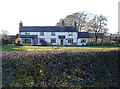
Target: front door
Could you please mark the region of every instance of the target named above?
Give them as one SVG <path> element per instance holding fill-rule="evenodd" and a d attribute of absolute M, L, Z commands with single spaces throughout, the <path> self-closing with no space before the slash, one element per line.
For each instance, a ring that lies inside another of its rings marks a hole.
<path fill-rule="evenodd" d="M 61 39 L 61 45 L 63 45 L 63 39 Z"/>

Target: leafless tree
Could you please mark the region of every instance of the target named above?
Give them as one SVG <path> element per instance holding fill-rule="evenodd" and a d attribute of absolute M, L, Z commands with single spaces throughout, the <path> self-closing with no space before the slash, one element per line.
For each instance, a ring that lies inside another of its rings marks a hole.
<path fill-rule="evenodd" d="M 62 21 L 64 20 L 65 25 L 68 26 L 74 26 L 74 22 L 76 22 L 76 26 L 78 30 L 78 31 L 82 31 L 82 29 L 84 29 L 86 25 L 86 21 L 87 22 L 89 18 L 89 14 L 87 12 L 81 11 L 83 12 L 72 13 L 74 14 L 68 15 L 63 19 L 59 19 L 61 20 L 56 24 L 56 26 L 60 26 Z"/>
<path fill-rule="evenodd" d="M 6 30 L 2 30 L 2 33 L 0 39 L 1 37 L 2 43 L 2 44 L 6 44 L 6 41 L 9 39 L 8 34 L 9 32 Z"/>
<path fill-rule="evenodd" d="M 97 38 L 98 38 L 96 34 L 98 33 L 102 33 L 107 34 L 108 30 L 107 25 L 107 17 L 102 16 L 104 15 L 101 15 L 97 16 L 99 15 L 94 15 L 92 19 L 88 21 L 90 22 L 87 23 L 88 31 L 94 33 L 95 33 L 96 41 L 97 43 Z"/>

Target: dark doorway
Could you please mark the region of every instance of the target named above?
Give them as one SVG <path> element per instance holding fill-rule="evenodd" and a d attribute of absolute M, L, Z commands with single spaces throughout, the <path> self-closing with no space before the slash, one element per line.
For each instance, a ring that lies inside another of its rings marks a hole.
<path fill-rule="evenodd" d="M 63 45 L 63 39 L 61 39 L 61 45 Z"/>

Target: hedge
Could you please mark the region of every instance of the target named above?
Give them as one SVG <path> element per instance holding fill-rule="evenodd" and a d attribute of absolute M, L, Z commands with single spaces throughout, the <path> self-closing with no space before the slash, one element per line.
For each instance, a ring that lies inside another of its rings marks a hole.
<path fill-rule="evenodd" d="M 64 51 L 65 50 L 57 51 L 25 51 L 3 52 L 2 60 L 2 64 L 3 70 L 2 75 L 3 87 L 118 87 L 118 80 L 119 82 L 118 75 L 118 59 L 117 55 L 120 51 L 114 50 L 113 51 L 109 50 L 87 50 L 80 49 L 82 50 L 78 50 Z"/>

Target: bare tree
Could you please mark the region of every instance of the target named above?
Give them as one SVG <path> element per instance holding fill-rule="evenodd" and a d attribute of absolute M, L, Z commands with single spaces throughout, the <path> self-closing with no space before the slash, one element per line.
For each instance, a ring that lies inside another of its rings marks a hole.
<path fill-rule="evenodd" d="M 95 33 L 96 40 L 95 40 L 97 43 L 97 38 L 98 38 L 96 34 L 98 33 L 102 33 L 107 34 L 108 30 L 106 26 L 107 26 L 107 18 L 102 15 L 97 16 L 99 15 L 94 15 L 92 19 L 88 21 L 90 22 L 87 23 L 88 31 L 94 33 Z"/>
<path fill-rule="evenodd" d="M 74 13 L 70 15 L 67 15 L 64 19 L 60 19 L 60 20 L 56 25 L 56 26 L 60 26 L 62 21 L 64 20 L 65 25 L 68 26 L 74 26 L 74 22 L 76 22 L 76 26 L 78 30 L 78 31 L 82 31 L 83 28 L 85 28 L 87 20 L 89 19 L 89 14 L 86 12 L 76 12 L 78 13 Z"/>
<path fill-rule="evenodd" d="M 2 43 L 5 44 L 6 44 L 9 38 L 8 35 L 9 32 L 5 30 L 2 30 L 1 39 L 2 39 Z"/>

